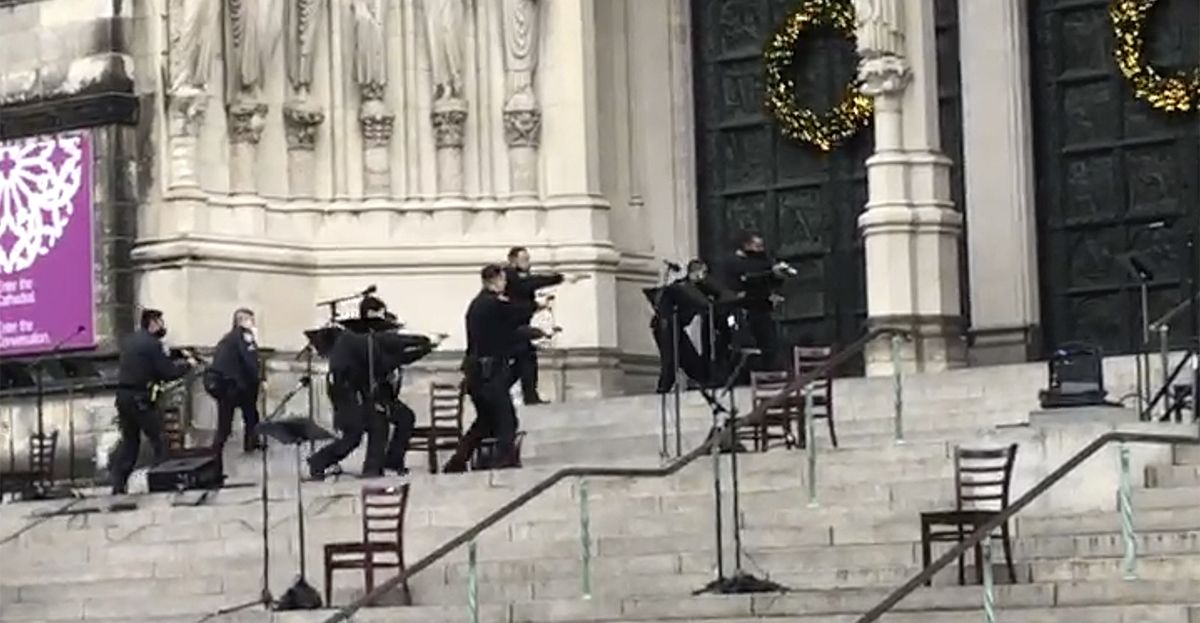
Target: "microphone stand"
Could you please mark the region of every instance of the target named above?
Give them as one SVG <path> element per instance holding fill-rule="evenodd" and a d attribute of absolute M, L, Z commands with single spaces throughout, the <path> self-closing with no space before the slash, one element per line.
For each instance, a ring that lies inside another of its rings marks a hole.
<path fill-rule="evenodd" d="M 659 310 L 669 285 L 671 270 L 671 264 L 665 263 L 658 284 L 658 290 L 655 296 L 654 305 L 655 322 L 652 330 L 656 332 L 661 331 L 661 323 L 663 319 L 659 316 Z M 668 443 L 667 398 L 665 393 L 659 395 L 659 406 L 661 441 L 660 457 L 665 460 L 669 457 Z M 678 380 L 677 341 L 673 340 L 673 355 L 676 359 L 674 363 L 675 367 L 675 380 Z M 678 410 L 678 393 L 676 393 L 676 407 Z"/>
<path fill-rule="evenodd" d="M 705 391 L 701 392 L 712 410 L 714 424 L 713 435 L 721 435 L 721 430 L 715 426 L 721 412 L 727 415 L 725 427 L 729 431 L 732 490 L 731 503 L 735 566 L 733 577 L 726 578 L 723 573 L 720 528 L 719 470 L 713 469 L 717 476 L 715 480 L 717 494 L 718 578 L 693 593 L 697 595 L 705 593 L 726 594 L 788 592 L 789 588 L 768 579 L 762 579 L 744 571 L 742 567 L 742 550 L 738 464 L 739 442 L 736 429 L 738 413 L 733 387 L 749 360 L 749 355 L 759 349 L 738 349 L 738 362 L 722 390 L 729 398 L 729 408 L 722 406 L 718 398 Z M 718 449 L 714 451 L 714 461 L 719 460 L 720 444 L 716 444 Z"/>
<path fill-rule="evenodd" d="M 44 407 L 44 364 L 50 357 L 57 357 L 61 348 L 86 330 L 84 326 L 79 326 L 74 332 L 58 341 L 48 352 L 34 359 L 30 365 L 33 369 L 35 375 L 36 395 L 37 435 L 39 449 L 38 456 L 45 458 L 42 451 L 45 438 Z M 52 483 L 44 483 L 46 488 L 38 488 L 37 499 L 51 499 L 49 488 Z M 55 444 L 54 451 L 49 458 L 51 469 L 56 459 L 57 451 L 57 444 Z M 40 465 L 34 468 L 40 470 Z"/>
<path fill-rule="evenodd" d="M 274 603 L 274 598 L 269 588 L 270 572 L 269 521 L 269 494 L 268 435 L 260 435 L 263 446 L 260 456 L 261 480 L 260 494 L 262 525 L 261 531 L 262 549 L 262 588 L 258 599 L 220 610 L 200 619 L 201 622 L 243 610 L 260 604 L 269 611 Z M 311 376 L 305 376 L 287 393 L 282 397 L 280 402 L 270 414 L 260 422 L 259 426 L 277 420 L 286 406 L 303 388 L 311 386 Z M 303 546 L 303 511 L 301 505 L 300 520 L 300 528 L 301 542 Z M 302 570 L 305 556 L 302 546 L 300 551 Z"/>

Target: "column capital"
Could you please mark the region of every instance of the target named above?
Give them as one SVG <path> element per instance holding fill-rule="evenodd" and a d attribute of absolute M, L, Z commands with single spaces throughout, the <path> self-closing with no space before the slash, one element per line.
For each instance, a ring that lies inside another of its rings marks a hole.
<path fill-rule="evenodd" d="M 230 143 L 245 143 L 255 145 L 259 142 L 265 123 L 265 119 L 268 109 L 267 103 L 248 101 L 240 101 L 228 105 L 227 110 L 229 121 Z"/>
<path fill-rule="evenodd" d="M 902 93 L 911 81 L 912 77 L 911 67 L 905 58 L 891 54 L 885 54 L 863 59 L 860 63 L 858 70 L 858 78 L 862 84 L 861 90 L 866 94 L 875 97 L 882 97 Z"/>
<path fill-rule="evenodd" d="M 301 103 L 293 103 L 285 106 L 284 115 L 287 143 L 289 150 L 301 150 L 310 151 L 315 148 L 316 136 L 316 129 L 323 123 L 325 116 L 321 108 Z"/>
<path fill-rule="evenodd" d="M 386 146 L 390 141 L 394 127 L 395 115 L 388 110 L 381 100 L 369 100 L 364 103 L 359 116 L 360 128 L 367 147 L 379 147 Z"/>
<path fill-rule="evenodd" d="M 465 142 L 465 124 L 468 116 L 466 104 L 462 99 L 443 99 L 435 102 L 431 118 L 434 130 L 436 148 L 441 149 L 462 149 Z"/>
<path fill-rule="evenodd" d="M 194 136 L 198 134 L 207 110 L 208 100 L 207 92 L 191 87 L 182 87 L 172 91 L 169 96 L 169 107 L 175 117 L 175 121 L 172 125 L 174 136 Z"/>

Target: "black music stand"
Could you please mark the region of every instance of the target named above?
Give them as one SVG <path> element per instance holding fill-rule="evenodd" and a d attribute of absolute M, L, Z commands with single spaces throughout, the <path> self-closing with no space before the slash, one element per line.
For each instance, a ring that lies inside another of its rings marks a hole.
<path fill-rule="evenodd" d="M 321 608 L 323 603 L 318 591 L 306 581 L 306 543 L 302 489 L 302 460 L 300 446 L 304 443 L 334 438 L 332 434 L 305 417 L 292 417 L 280 420 L 263 422 L 256 427 L 256 433 L 261 436 L 269 437 L 282 444 L 293 446 L 295 451 L 296 477 L 296 493 L 298 520 L 300 566 L 299 576 L 294 583 L 276 603 L 274 609 L 278 611 L 293 610 L 309 610 Z"/>

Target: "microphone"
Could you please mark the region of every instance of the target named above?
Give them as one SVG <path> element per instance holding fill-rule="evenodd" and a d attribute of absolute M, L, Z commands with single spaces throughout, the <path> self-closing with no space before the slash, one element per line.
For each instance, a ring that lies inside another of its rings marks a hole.
<path fill-rule="evenodd" d="M 682 267 L 678 264 L 669 260 L 664 259 L 663 262 L 668 269 L 672 271 L 681 271 Z"/>
<path fill-rule="evenodd" d="M 307 376 L 304 376 L 299 379 L 299 384 L 306 387 L 311 384 L 311 377 Z"/>
<path fill-rule="evenodd" d="M 377 291 L 377 286 L 373 284 L 364 289 L 359 296 L 369 296 L 373 294 Z"/>

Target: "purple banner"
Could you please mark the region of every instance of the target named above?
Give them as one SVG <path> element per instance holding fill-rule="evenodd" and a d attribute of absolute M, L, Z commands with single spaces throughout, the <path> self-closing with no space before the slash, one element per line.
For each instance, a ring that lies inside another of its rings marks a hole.
<path fill-rule="evenodd" d="M 61 350 L 74 350 L 95 346 L 94 315 L 92 190 L 92 146 L 89 132 L 75 132 L 0 143 L 0 356 L 45 353 L 61 343 Z"/>

